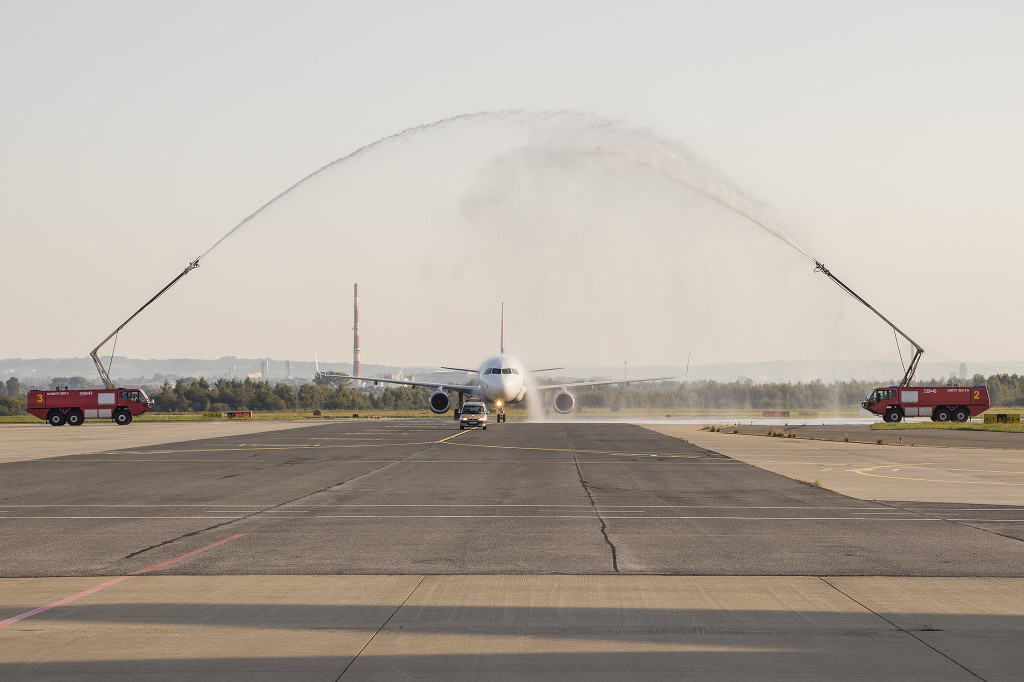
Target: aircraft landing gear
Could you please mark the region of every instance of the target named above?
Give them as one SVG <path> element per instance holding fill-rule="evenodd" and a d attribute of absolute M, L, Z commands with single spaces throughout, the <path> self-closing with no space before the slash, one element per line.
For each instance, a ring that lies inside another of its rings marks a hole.
<path fill-rule="evenodd" d="M 503 407 L 498 409 L 496 417 L 496 422 L 500 423 L 506 421 L 506 415 Z"/>

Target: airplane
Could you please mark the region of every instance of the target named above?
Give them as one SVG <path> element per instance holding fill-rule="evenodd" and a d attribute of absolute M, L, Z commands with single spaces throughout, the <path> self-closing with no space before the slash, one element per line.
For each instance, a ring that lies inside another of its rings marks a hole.
<path fill-rule="evenodd" d="M 444 414 L 452 408 L 451 391 L 459 396 L 459 406 L 454 415 L 457 420 L 464 400 L 481 400 L 494 405 L 497 410 L 497 421 L 505 422 L 504 406 L 521 402 L 527 395 L 527 377 L 531 374 L 564 369 L 557 367 L 534 370 L 526 370 L 523 364 L 514 358 L 505 354 L 503 338 L 503 310 L 502 306 L 502 334 L 499 354 L 486 358 L 477 370 L 454 367 L 444 367 L 440 369 L 477 374 L 478 381 L 474 384 L 441 383 L 354 376 L 347 376 L 343 378 L 358 381 L 425 387 L 436 389 L 428 398 L 428 407 L 434 414 Z M 543 392 L 556 391 L 552 403 L 554 410 L 560 414 L 568 414 L 574 411 L 577 399 L 569 389 L 618 384 L 627 384 L 680 379 L 680 376 L 639 379 L 595 381 L 540 385 L 530 385 L 531 389 Z M 686 365 L 688 374 L 689 357 Z"/>

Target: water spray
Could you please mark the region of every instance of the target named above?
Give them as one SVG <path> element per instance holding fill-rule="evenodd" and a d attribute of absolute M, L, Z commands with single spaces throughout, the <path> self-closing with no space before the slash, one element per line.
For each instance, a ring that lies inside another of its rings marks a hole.
<path fill-rule="evenodd" d="M 816 263 L 817 268 L 876 314 L 917 349 L 901 385 L 910 383 L 923 349 L 848 287 L 840 281 L 781 229 L 773 225 L 741 190 L 694 161 L 679 144 L 660 138 L 649 131 L 618 122 L 570 110 L 541 111 L 506 110 L 497 112 L 485 111 L 463 114 L 408 128 L 381 138 L 323 166 L 293 184 L 248 215 L 219 239 L 175 278 L 101 342 L 90 354 L 105 385 L 112 389 L 114 385 L 98 356 L 98 351 L 132 320 L 188 273 L 199 266 L 199 261 L 268 208 L 320 174 L 389 143 L 430 130 L 475 120 L 538 124 L 568 122 L 582 130 L 600 134 L 603 138 L 595 144 L 589 140 L 583 150 L 575 150 L 578 154 L 601 158 L 615 158 L 652 171 L 674 183 L 683 185 L 743 217 Z"/>
<path fill-rule="evenodd" d="M 821 272 L 833 281 L 845 291 L 865 306 L 886 323 L 897 333 L 914 346 L 915 352 L 902 380 L 899 384 L 900 387 L 907 387 L 912 380 L 924 350 L 918 343 L 913 340 L 865 300 L 835 276 L 819 261 L 815 260 L 816 267 L 814 272 Z"/>
<path fill-rule="evenodd" d="M 510 110 L 499 112 L 493 112 L 485 111 L 458 115 L 428 123 L 415 126 L 381 138 L 327 164 L 307 175 L 268 201 L 246 217 L 210 247 L 201 257 L 206 256 L 229 237 L 267 208 L 313 178 L 334 167 L 350 160 L 386 143 L 423 132 L 430 129 L 442 127 L 452 123 L 469 120 L 485 118 L 496 118 L 520 115 L 524 112 L 517 110 Z"/>
<path fill-rule="evenodd" d="M 512 109 L 497 111 L 482 111 L 462 114 L 407 128 L 365 145 L 319 168 L 293 184 L 248 215 L 203 253 L 203 258 L 269 207 L 290 194 L 308 181 L 330 169 L 348 162 L 386 144 L 432 130 L 472 121 L 509 121 L 515 123 L 547 123 L 568 122 L 582 129 L 604 134 L 623 132 L 634 138 L 639 138 L 647 145 L 646 158 L 636 150 L 614 145 L 617 140 L 611 139 L 611 144 L 589 146 L 579 154 L 622 158 L 637 166 L 647 168 L 674 182 L 685 185 L 726 208 L 733 211 L 787 244 L 810 260 L 814 258 L 782 230 L 758 214 L 753 202 L 737 187 L 711 172 L 691 158 L 684 148 L 647 130 L 609 119 L 604 119 L 574 110 L 550 110 L 532 111 Z M 685 172 L 659 165 L 652 155 L 659 152 L 667 153 Z"/>
<path fill-rule="evenodd" d="M 111 379 L 107 370 L 99 359 L 98 352 L 106 343 L 116 336 L 122 329 L 145 309 L 154 302 L 175 284 L 191 271 L 199 267 L 199 262 L 200 258 L 196 258 L 176 277 L 134 313 L 94 348 L 90 354 L 101 378 L 106 388 L 111 389 L 115 389 L 116 385 Z"/>

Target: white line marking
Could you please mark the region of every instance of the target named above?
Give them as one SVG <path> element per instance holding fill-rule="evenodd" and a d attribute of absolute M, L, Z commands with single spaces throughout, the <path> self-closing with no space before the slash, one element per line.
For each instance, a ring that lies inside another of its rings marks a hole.
<path fill-rule="evenodd" d="M 926 518 L 892 519 L 872 517 L 766 517 L 732 516 L 648 516 L 644 517 L 622 516 L 610 516 L 604 515 L 603 519 L 655 520 L 662 519 L 685 520 L 741 520 L 764 521 L 865 521 L 925 522 L 941 521 L 946 519 Z M 522 518 L 535 519 L 595 519 L 594 514 L 588 515 L 319 515 L 314 518 L 393 519 L 426 518 L 447 519 L 465 518 L 470 519 L 518 519 Z"/>
<path fill-rule="evenodd" d="M 889 514 L 911 514 L 916 512 L 901 510 L 862 510 L 866 513 Z"/>
<path fill-rule="evenodd" d="M 296 508 L 323 509 L 358 507 L 437 507 L 441 508 L 472 507 L 567 509 L 592 509 L 592 505 L 528 504 L 409 504 L 380 504 L 376 503 L 360 504 L 350 504 L 318 505 L 289 505 Z M 825 509 L 862 511 L 867 510 L 879 510 L 879 506 L 863 507 L 809 507 L 797 505 L 771 505 L 752 507 L 737 505 L 597 505 L 603 509 Z M 87 509 L 91 508 L 114 509 L 175 509 L 185 507 L 229 507 L 233 505 L 227 504 L 179 505 L 115 505 L 81 504 L 79 505 L 0 505 L 0 509 Z M 976 511 L 1017 511 L 1015 508 L 999 509 L 977 508 Z M 958 512 L 975 511 L 969 508 L 954 510 Z M 275 503 L 271 502 L 264 506 L 253 509 L 255 511 Z"/>
<path fill-rule="evenodd" d="M 998 508 L 987 508 L 983 507 L 979 508 L 958 508 L 953 510 L 941 508 L 915 507 L 912 511 L 922 512 L 931 509 L 936 509 L 939 511 L 956 511 L 961 513 L 966 512 L 979 512 L 1012 511 L 1024 511 L 1024 507 Z"/>
<path fill-rule="evenodd" d="M 64 520 L 87 519 L 120 519 L 127 520 L 150 519 L 198 519 L 225 518 L 238 519 L 237 515 L 229 516 L 23 516 L 5 517 L 4 520 L 39 519 L 55 519 Z"/>

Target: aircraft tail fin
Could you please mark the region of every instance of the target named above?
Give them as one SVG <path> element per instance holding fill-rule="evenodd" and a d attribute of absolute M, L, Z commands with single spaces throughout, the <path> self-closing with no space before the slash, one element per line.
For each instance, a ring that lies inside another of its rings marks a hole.
<path fill-rule="evenodd" d="M 504 304 L 502 301 L 501 306 L 501 325 L 500 348 L 500 353 L 504 355 Z"/>

